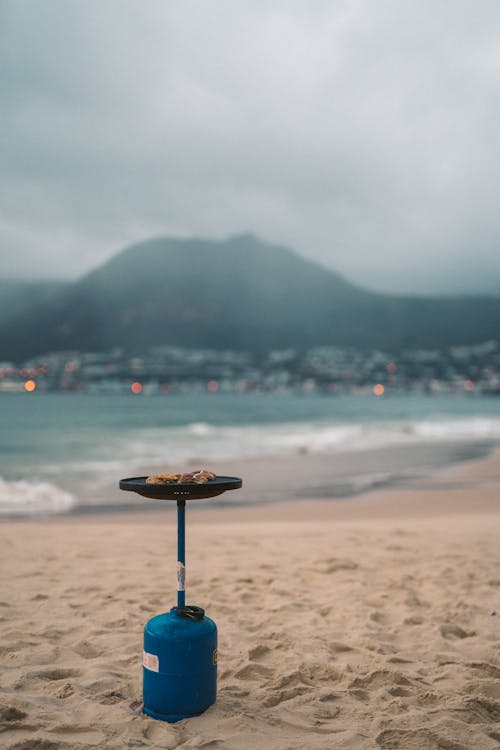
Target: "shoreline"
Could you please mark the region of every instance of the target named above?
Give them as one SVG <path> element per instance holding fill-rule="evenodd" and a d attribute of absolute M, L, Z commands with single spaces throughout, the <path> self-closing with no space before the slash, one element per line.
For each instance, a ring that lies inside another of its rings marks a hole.
<path fill-rule="evenodd" d="M 405 489 L 397 486 L 390 486 L 342 498 L 311 498 L 289 502 L 285 500 L 267 504 L 262 503 L 241 507 L 236 506 L 197 507 L 196 500 L 189 504 L 190 519 L 195 523 L 207 524 L 253 522 L 259 523 L 276 522 L 285 523 L 290 522 L 303 523 L 309 521 L 372 521 L 378 518 L 389 519 L 412 519 L 478 513 L 493 514 L 500 513 L 500 447 L 492 447 L 492 452 L 486 456 L 443 467 L 432 473 L 432 488 L 415 486 Z M 167 514 L 175 520 L 175 507 L 156 514 L 154 510 L 148 513 L 131 511 L 124 515 L 124 523 L 131 514 L 138 522 L 142 516 L 145 522 L 154 522 L 156 516 L 159 520 Z M 470 503 L 470 490 L 479 490 L 476 502 Z M 449 487 L 451 481 L 455 486 Z"/>
<path fill-rule="evenodd" d="M 484 455 L 434 468 L 429 476 L 389 484 L 363 492 L 337 497 L 317 497 L 313 494 L 309 497 L 287 501 L 286 497 L 274 502 L 245 502 L 239 505 L 237 499 L 231 502 L 197 501 L 188 502 L 188 514 L 194 523 L 223 523 L 288 521 L 303 522 L 308 520 L 339 521 L 434 517 L 453 514 L 494 513 L 500 510 L 500 447 L 492 443 Z M 136 504 L 124 507 L 116 504 L 77 506 L 69 512 L 43 516 L 4 517 L 0 521 L 0 527 L 6 524 L 49 523 L 134 523 L 175 522 L 175 502 L 154 501 L 144 498 L 144 506 Z M 230 464 L 234 474 L 241 470 L 245 487 L 244 465 L 257 465 L 264 473 L 271 471 L 275 461 L 267 457 L 264 459 L 248 459 Z M 280 461 L 280 470 L 293 462 L 293 458 L 288 456 Z M 329 456 L 314 456 L 321 461 L 327 461 Z M 475 492 L 476 501 L 471 504 L 470 493 Z M 462 444 L 461 448 L 470 448 L 470 444 Z M 241 489 L 234 492 L 240 496 Z"/>

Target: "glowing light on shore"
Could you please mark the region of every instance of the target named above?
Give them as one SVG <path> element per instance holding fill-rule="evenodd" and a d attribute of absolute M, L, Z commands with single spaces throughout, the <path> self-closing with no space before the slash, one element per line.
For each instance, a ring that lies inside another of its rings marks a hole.
<path fill-rule="evenodd" d="M 373 391 L 374 395 L 378 396 L 382 396 L 383 395 L 385 391 L 385 387 L 381 384 L 377 384 L 373 387 Z"/>
<path fill-rule="evenodd" d="M 472 380 L 466 380 L 464 384 L 464 389 L 469 392 L 473 391 L 474 387 L 474 384 Z"/>
<path fill-rule="evenodd" d="M 218 391 L 219 387 L 218 381 L 214 380 L 209 380 L 207 384 L 207 389 L 210 393 L 214 393 Z"/>
<path fill-rule="evenodd" d="M 141 383 L 137 381 L 136 381 L 131 384 L 130 389 L 133 394 L 138 395 L 138 394 L 142 393 L 143 387 Z"/>
<path fill-rule="evenodd" d="M 36 383 L 35 381 L 30 379 L 31 380 L 27 380 L 24 384 L 24 388 L 26 392 L 31 392 L 35 391 L 36 387 Z"/>

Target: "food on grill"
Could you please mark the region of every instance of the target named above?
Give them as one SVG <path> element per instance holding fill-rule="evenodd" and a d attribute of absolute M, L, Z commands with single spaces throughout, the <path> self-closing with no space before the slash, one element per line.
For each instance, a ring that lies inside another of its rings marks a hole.
<path fill-rule="evenodd" d="M 213 472 L 203 469 L 193 473 L 193 478 L 196 483 L 205 483 L 209 480 L 213 480 L 217 477 Z"/>
<path fill-rule="evenodd" d="M 161 473 L 147 477 L 146 483 L 151 484 L 188 483 L 204 484 L 211 480 L 215 479 L 216 475 L 212 472 L 206 469 L 202 469 L 182 474 L 178 473 Z"/>
<path fill-rule="evenodd" d="M 146 478 L 146 483 L 151 484 L 155 484 L 174 483 L 178 481 L 180 474 L 176 473 L 162 473 L 150 476 Z"/>

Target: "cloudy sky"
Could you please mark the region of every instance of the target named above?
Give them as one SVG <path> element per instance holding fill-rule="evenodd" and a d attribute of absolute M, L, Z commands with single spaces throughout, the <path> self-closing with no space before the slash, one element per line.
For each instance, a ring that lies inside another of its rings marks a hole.
<path fill-rule="evenodd" d="M 0 0 L 0 276 L 74 277 L 95 266 L 130 242 L 160 234 L 220 237 L 249 230 L 269 241 L 285 244 L 371 288 L 404 292 L 500 291 L 500 2 L 493 0 L 169 0 Z"/>

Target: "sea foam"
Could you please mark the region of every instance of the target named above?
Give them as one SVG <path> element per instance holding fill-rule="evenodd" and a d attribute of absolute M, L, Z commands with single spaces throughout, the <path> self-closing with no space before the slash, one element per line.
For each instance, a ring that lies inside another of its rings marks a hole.
<path fill-rule="evenodd" d="M 67 511 L 76 504 L 76 499 L 69 493 L 49 482 L 30 482 L 25 480 L 8 482 L 0 478 L 0 516 L 18 516 L 55 514 Z"/>

